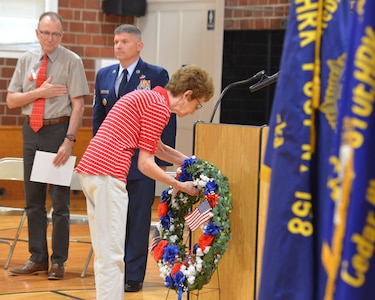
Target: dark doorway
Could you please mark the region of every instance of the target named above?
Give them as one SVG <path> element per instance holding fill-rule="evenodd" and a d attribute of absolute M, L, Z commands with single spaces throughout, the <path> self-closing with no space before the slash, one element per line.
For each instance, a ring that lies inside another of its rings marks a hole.
<path fill-rule="evenodd" d="M 266 30 L 264 31 L 224 31 L 224 38 L 222 90 L 229 84 L 238 81 L 248 79 L 263 69 L 269 77 L 279 71 L 284 36 L 285 30 L 279 30 L 275 31 Z M 268 124 L 276 84 L 272 84 L 267 87 L 255 92 L 250 92 L 249 86 L 258 81 L 255 81 L 247 86 L 239 86 L 229 90 L 221 100 L 220 123 L 248 125 L 263 125 Z"/>

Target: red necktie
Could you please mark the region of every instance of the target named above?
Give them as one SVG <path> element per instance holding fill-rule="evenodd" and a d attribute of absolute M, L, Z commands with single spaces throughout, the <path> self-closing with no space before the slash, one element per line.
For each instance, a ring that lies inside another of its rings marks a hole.
<path fill-rule="evenodd" d="M 45 102 L 45 98 L 38 98 L 40 99 L 35 100 L 33 106 L 31 115 L 30 120 L 30 127 L 36 132 L 43 126 L 44 106 Z M 47 54 L 44 54 L 42 64 L 38 73 L 36 84 L 36 88 L 40 87 L 46 79 L 46 73 L 48 61 L 48 57 Z"/>

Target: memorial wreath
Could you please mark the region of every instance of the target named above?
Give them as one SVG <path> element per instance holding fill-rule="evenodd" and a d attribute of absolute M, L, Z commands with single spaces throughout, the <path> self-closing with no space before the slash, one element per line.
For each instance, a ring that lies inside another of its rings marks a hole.
<path fill-rule="evenodd" d="M 184 292 L 200 289 L 209 282 L 222 256 L 227 249 L 227 244 L 231 238 L 231 231 L 229 215 L 232 211 L 232 202 L 228 179 L 213 165 L 194 156 L 185 160 L 182 166 L 177 169 L 176 179 L 180 181 L 193 181 L 199 190 L 199 196 L 192 196 L 180 191 L 172 199 L 172 187 L 163 191 L 158 208 L 159 221 L 154 232 L 151 248 L 151 252 L 158 265 L 166 287 L 175 290 L 178 294 L 178 299 L 181 299 Z M 189 236 L 185 222 L 192 232 L 201 227 L 202 231 L 197 243 L 189 247 Z"/>

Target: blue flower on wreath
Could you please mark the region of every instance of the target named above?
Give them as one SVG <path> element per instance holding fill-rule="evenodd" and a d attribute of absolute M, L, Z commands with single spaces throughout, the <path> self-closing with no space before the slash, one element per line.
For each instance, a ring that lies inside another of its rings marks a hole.
<path fill-rule="evenodd" d="M 192 157 L 185 159 L 182 165 L 184 169 L 185 169 L 190 166 L 194 164 L 197 160 L 197 158 L 195 157 Z"/>
<path fill-rule="evenodd" d="M 164 230 L 168 230 L 170 227 L 170 223 L 171 223 L 170 219 L 168 215 L 164 216 L 162 216 L 160 217 L 160 221 L 161 225 Z"/>
<path fill-rule="evenodd" d="M 179 288 L 178 289 L 179 293 L 178 294 L 178 300 L 181 300 L 184 290 L 183 291 L 184 282 L 186 278 L 185 277 L 181 271 L 178 271 L 174 276 L 174 285 Z"/>
<path fill-rule="evenodd" d="M 181 173 L 179 173 L 178 178 L 179 181 L 182 182 L 188 181 L 192 181 L 192 174 L 187 173 L 185 169 L 185 168 L 181 170 Z"/>
<path fill-rule="evenodd" d="M 197 251 L 198 245 L 198 244 L 194 244 L 193 249 L 193 253 L 195 256 Z"/>
<path fill-rule="evenodd" d="M 175 256 L 178 254 L 178 246 L 176 245 L 170 245 L 165 248 L 164 249 L 164 253 L 163 255 L 164 261 L 168 262 L 172 262 L 175 260 Z"/>
<path fill-rule="evenodd" d="M 218 234 L 221 228 L 220 226 L 217 226 L 213 223 L 215 222 L 210 222 L 206 227 L 205 232 L 204 230 L 204 234 L 214 235 L 214 236 Z"/>
<path fill-rule="evenodd" d="M 165 202 L 169 199 L 169 195 L 168 190 L 164 190 L 161 195 L 160 203 L 161 202 Z"/>
<path fill-rule="evenodd" d="M 169 288 L 170 288 L 174 285 L 174 281 L 170 275 L 169 275 L 165 277 L 165 286 Z"/>
<path fill-rule="evenodd" d="M 174 275 L 174 284 L 176 287 L 180 286 L 184 286 L 183 285 L 185 278 L 185 277 L 181 271 L 180 271 L 175 274 Z"/>
<path fill-rule="evenodd" d="M 216 192 L 217 188 L 217 185 L 215 180 L 212 180 L 206 183 L 206 188 L 205 193 L 206 195 L 211 193 L 212 192 Z"/>
<path fill-rule="evenodd" d="M 194 164 L 197 160 L 197 158 L 195 157 L 190 157 L 192 158 L 185 159 L 182 165 L 181 172 L 178 176 L 178 180 L 182 182 L 188 181 L 192 181 L 193 177 L 193 175 L 192 174 L 187 172 L 186 169 L 190 166 Z"/>

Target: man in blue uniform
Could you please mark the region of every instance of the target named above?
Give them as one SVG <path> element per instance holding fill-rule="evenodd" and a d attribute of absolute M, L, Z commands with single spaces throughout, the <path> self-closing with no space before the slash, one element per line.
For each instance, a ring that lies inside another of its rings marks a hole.
<path fill-rule="evenodd" d="M 112 107 L 121 96 L 132 91 L 142 89 L 151 89 L 158 85 L 164 87 L 169 80 L 168 72 L 164 68 L 146 63 L 140 57 L 140 53 L 143 47 L 140 30 L 133 25 L 123 24 L 116 28 L 114 34 L 114 46 L 115 56 L 119 60 L 119 64 L 112 65 L 99 70 L 96 76 L 94 109 L 93 114 L 93 135 L 95 135 L 102 122 Z M 136 150 L 132 160 L 131 166 L 127 180 L 127 189 L 129 196 L 129 203 L 127 221 L 127 227 L 125 247 L 125 292 L 137 292 L 142 289 L 147 263 L 149 235 L 151 219 L 151 210 L 155 194 L 155 181 L 142 174 L 137 168 L 138 150 Z M 162 135 L 162 141 L 171 147 L 175 147 L 176 125 L 176 117 L 174 113 Z M 157 164 L 164 169 L 170 164 L 158 159 Z"/>

